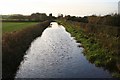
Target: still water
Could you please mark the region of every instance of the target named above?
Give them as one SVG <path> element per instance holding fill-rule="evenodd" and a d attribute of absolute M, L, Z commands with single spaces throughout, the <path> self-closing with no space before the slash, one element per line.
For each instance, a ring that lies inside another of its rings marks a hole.
<path fill-rule="evenodd" d="M 24 55 L 24 60 L 22 61 L 20 67 L 19 65 L 19 70 L 17 71 L 16 78 L 109 78 L 111 77 L 110 73 L 101 68 L 95 67 L 95 65 L 90 63 L 86 59 L 82 52 L 83 52 L 84 49 L 80 47 L 76 47 L 79 45 L 82 45 L 77 43 L 76 42 L 72 36 L 68 33 L 62 25 L 58 25 L 56 22 L 52 22 L 51 25 L 51 26 L 44 30 L 43 34 L 32 42 L 30 47 L 27 51 L 25 57 Z"/>

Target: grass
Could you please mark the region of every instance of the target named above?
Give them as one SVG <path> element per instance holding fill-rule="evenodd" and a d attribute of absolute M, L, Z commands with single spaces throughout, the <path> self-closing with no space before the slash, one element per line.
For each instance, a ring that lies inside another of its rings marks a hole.
<path fill-rule="evenodd" d="M 119 46 L 118 40 L 119 42 L 120 38 L 117 32 L 118 28 L 114 27 L 98 25 L 89 24 L 77 22 L 61 20 L 58 20 L 58 22 L 62 24 L 71 35 L 76 38 L 77 42 L 83 43 L 82 44 L 82 45 L 85 49 L 84 54 L 89 61 L 99 67 L 103 67 L 105 69 L 109 70 L 112 74 L 113 77 L 117 77 L 120 78 L 120 58 L 119 58 L 120 56 L 118 52 L 119 52 L 118 46 Z"/>
<path fill-rule="evenodd" d="M 16 31 L 29 27 L 34 25 L 38 23 L 39 22 L 2 22 L 2 31 L 3 33 L 8 32 Z"/>
<path fill-rule="evenodd" d="M 42 22 L 36 25 L 22 29 L 15 32 L 4 33 L 2 37 L 2 77 L 3 79 L 8 78 L 12 78 L 12 80 L 15 76 L 17 69 L 18 71 L 18 66 L 19 66 L 21 61 L 23 60 L 23 56 L 24 56 L 26 51 L 29 47 L 32 41 L 36 38 L 40 36 L 41 36 L 42 32 L 48 27 L 51 21 L 44 21 L 46 22 Z"/>

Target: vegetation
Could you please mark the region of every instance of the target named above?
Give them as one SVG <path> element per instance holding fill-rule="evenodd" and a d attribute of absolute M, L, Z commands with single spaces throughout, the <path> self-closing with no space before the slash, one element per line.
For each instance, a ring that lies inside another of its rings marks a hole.
<path fill-rule="evenodd" d="M 19 65 L 20 65 L 20 63 L 23 59 L 23 57 L 26 51 L 29 47 L 31 43 L 35 38 L 40 36 L 42 33 L 44 29 L 48 27 L 51 21 L 44 21 L 46 22 L 42 22 L 36 25 L 26 28 L 16 31 L 17 32 L 4 33 L 2 37 L 2 76 L 3 80 L 5 78 L 14 78 L 14 77 Z"/>
<path fill-rule="evenodd" d="M 66 18 L 64 19 L 78 22 L 88 23 L 95 24 L 105 25 L 114 26 L 120 26 L 120 21 L 119 23 L 120 19 L 120 15 L 118 14 L 110 14 L 112 15 L 100 16 L 92 15 L 92 16 L 78 17 L 68 15 L 64 17 Z"/>
<path fill-rule="evenodd" d="M 2 31 L 3 33 L 7 32 L 11 32 L 20 30 L 34 25 L 38 23 L 39 22 L 3 22 L 2 25 Z"/>
<path fill-rule="evenodd" d="M 82 43 L 82 44 L 85 49 L 84 54 L 89 61 L 99 67 L 103 67 L 108 70 L 112 73 L 113 77 L 120 77 L 120 53 L 119 55 L 120 50 L 118 48 L 120 44 L 117 42 L 120 42 L 120 34 L 118 33 L 119 27 L 108 26 L 95 24 L 87 23 L 77 22 L 69 21 L 65 19 L 60 19 L 62 20 L 58 20 L 58 22 L 65 26 L 66 30 L 71 33 L 71 35 L 75 37 L 77 41 L 78 42 Z"/>
<path fill-rule="evenodd" d="M 66 17 L 65 15 L 65 19 L 68 20 L 79 22 L 89 23 L 88 22 L 88 17 L 87 16 L 83 17 L 79 17 L 67 15 Z"/>
<path fill-rule="evenodd" d="M 92 15 L 94 16 L 89 16 L 88 19 L 89 23 L 98 24 L 104 25 L 115 26 L 119 26 L 120 28 L 120 22 L 119 24 L 120 18 L 120 14 L 112 14 L 110 15 L 102 16 L 98 16 Z"/>
<path fill-rule="evenodd" d="M 77 41 L 77 42 L 82 43 L 82 44 L 85 49 L 84 54 L 89 61 L 99 67 L 103 67 L 108 70 L 112 73 L 113 77 L 120 77 L 120 58 L 119 60 L 120 54 L 120 49 L 119 51 L 120 43 L 120 33 L 117 32 L 120 30 L 120 22 L 119 24 L 120 15 L 114 14 L 116 15 L 99 16 L 91 15 L 93 16 L 77 17 L 68 15 L 68 16 L 63 17 L 63 16 L 61 13 L 58 17 L 58 22 L 63 25 L 64 25 L 67 31 L 71 33 L 71 35 L 75 37 Z M 5 78 L 14 78 L 16 72 L 20 63 L 23 59 L 25 52 L 29 47 L 31 43 L 34 39 L 42 34 L 43 30 L 49 26 L 51 20 L 56 19 L 52 14 L 49 14 L 49 16 L 43 13 L 34 13 L 32 14 L 27 16 L 18 14 L 19 15 L 3 15 L 3 33 L 4 33 L 2 37 L 2 54 L 3 52 L 2 59 L 2 77 Z M 35 23 L 40 22 L 42 23 L 37 24 Z M 46 21 L 46 20 L 50 20 L 50 21 Z"/>
<path fill-rule="evenodd" d="M 8 15 L 2 15 L 2 21 L 5 22 L 42 22 L 43 21 L 55 19 L 54 15 L 53 17 L 51 13 L 50 13 L 48 17 L 45 13 L 33 13 L 30 15 L 24 15 L 20 14 Z"/>

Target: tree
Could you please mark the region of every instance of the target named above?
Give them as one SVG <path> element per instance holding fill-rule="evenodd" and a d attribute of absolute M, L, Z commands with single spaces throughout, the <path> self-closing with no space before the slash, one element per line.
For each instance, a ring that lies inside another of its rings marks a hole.
<path fill-rule="evenodd" d="M 50 12 L 49 17 L 52 17 L 52 13 L 51 14 Z"/>
<path fill-rule="evenodd" d="M 59 18 L 63 18 L 63 14 L 60 14 L 59 12 L 58 17 Z"/>
<path fill-rule="evenodd" d="M 44 13 L 35 13 L 31 14 L 31 20 L 34 21 L 45 21 L 47 19 L 47 15 Z"/>

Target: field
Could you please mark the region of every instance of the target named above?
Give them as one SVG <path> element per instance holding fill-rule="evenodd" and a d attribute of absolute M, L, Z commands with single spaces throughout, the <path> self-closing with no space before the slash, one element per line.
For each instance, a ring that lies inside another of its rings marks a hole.
<path fill-rule="evenodd" d="M 2 31 L 3 33 L 8 32 L 16 31 L 17 29 L 17 31 L 31 26 L 37 24 L 39 22 L 3 22 L 2 25 Z"/>

